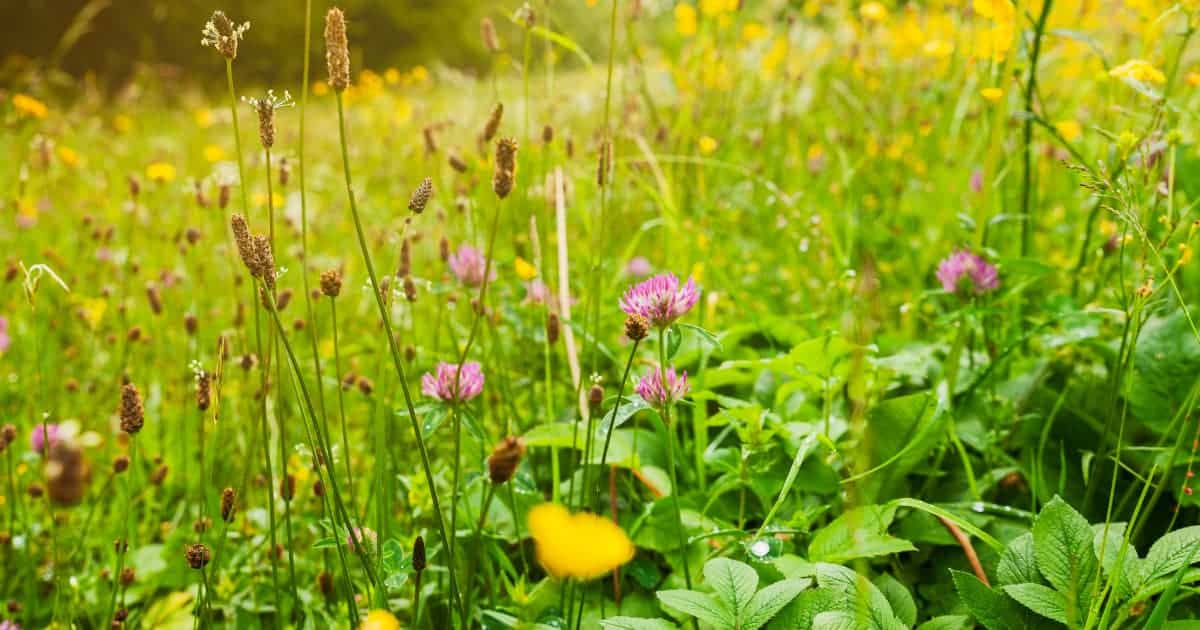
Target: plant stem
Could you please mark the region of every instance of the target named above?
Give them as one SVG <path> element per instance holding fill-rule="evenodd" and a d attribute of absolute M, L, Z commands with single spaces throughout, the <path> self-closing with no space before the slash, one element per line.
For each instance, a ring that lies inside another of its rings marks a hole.
<path fill-rule="evenodd" d="M 358 212 L 352 185 L 345 127 L 345 119 L 342 92 L 336 93 L 340 141 L 348 200 L 359 244 L 384 329 L 407 410 L 430 493 L 434 514 L 443 542 L 447 549 L 447 564 L 451 581 L 452 597 L 461 609 L 461 596 L 458 591 L 450 543 L 437 494 L 435 480 L 418 418 L 409 388 L 407 376 L 401 360 L 401 356 L 386 311 Z"/>
<path fill-rule="evenodd" d="M 684 528 L 679 498 L 680 492 L 676 468 L 676 459 L 675 430 L 671 423 L 670 413 L 672 402 L 668 394 L 668 399 L 663 408 L 663 420 L 668 439 L 668 459 L 669 471 L 672 487 L 671 491 L 677 519 L 677 535 L 679 539 L 684 577 L 686 588 L 690 590 L 692 586 L 689 564 L 687 539 Z M 662 386 L 667 389 L 666 364 L 666 329 L 659 327 L 659 365 Z"/>
<path fill-rule="evenodd" d="M 1029 115 L 1023 123 L 1023 163 L 1021 200 L 1022 232 L 1020 254 L 1022 258 L 1027 256 L 1031 246 L 1033 221 L 1030 210 L 1032 187 L 1032 140 L 1034 119 Z M 1035 27 L 1032 51 L 1030 57 L 1029 75 L 1025 85 L 1024 104 L 1024 111 L 1032 115 L 1037 81 L 1037 74 L 1043 34 L 1054 0 L 1045 0 Z"/>

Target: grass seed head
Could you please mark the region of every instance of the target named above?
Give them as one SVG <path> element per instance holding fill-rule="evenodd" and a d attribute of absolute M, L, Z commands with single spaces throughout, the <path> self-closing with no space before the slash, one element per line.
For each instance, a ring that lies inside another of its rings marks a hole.
<path fill-rule="evenodd" d="M 483 142 L 489 142 L 495 137 L 499 130 L 503 117 L 504 108 L 502 103 L 497 103 L 493 109 L 485 125 L 483 133 Z"/>
<path fill-rule="evenodd" d="M 211 559 L 211 553 L 208 547 L 201 543 L 198 543 L 187 546 L 185 553 L 185 557 L 188 564 L 192 569 L 198 570 L 202 569 L 208 564 Z"/>
<path fill-rule="evenodd" d="M 517 166 L 516 158 L 518 149 L 517 141 L 512 138 L 502 138 L 497 143 L 495 172 L 493 178 L 493 190 L 500 199 L 506 198 L 514 189 Z"/>
<path fill-rule="evenodd" d="M 484 17 L 481 21 L 480 26 L 482 42 L 487 50 L 492 53 L 498 53 L 501 49 L 494 22 L 489 17 Z"/>
<path fill-rule="evenodd" d="M 201 46 L 211 46 L 227 59 L 231 61 L 236 58 L 238 50 L 238 42 L 244 37 L 244 33 L 250 28 L 250 23 L 246 22 L 240 25 L 234 24 L 223 11 L 218 10 L 213 13 L 211 18 L 205 25 L 202 31 Z"/>
<path fill-rule="evenodd" d="M 144 425 L 144 408 L 140 392 L 134 384 L 127 383 L 122 386 L 121 391 L 120 426 L 122 431 L 133 436 L 140 431 Z"/>
<path fill-rule="evenodd" d="M 493 484 L 502 484 L 511 480 L 520 464 L 525 452 L 525 445 L 523 440 L 517 437 L 509 436 L 500 442 L 494 449 L 487 461 L 489 477 Z"/>
<path fill-rule="evenodd" d="M 236 491 L 231 487 L 226 487 L 222 490 L 220 504 L 220 512 L 222 520 L 227 523 L 232 522 L 236 512 Z"/>
<path fill-rule="evenodd" d="M 422 213 L 425 209 L 433 194 L 433 185 L 431 177 L 425 177 L 417 188 L 412 193 L 408 207 L 410 211 L 416 214 Z"/>
<path fill-rule="evenodd" d="M 349 86 L 350 78 L 350 59 L 344 14 L 339 8 L 334 7 L 329 10 L 326 16 L 324 35 L 326 42 L 326 59 L 328 70 L 330 87 L 337 92 L 342 92 Z"/>
<path fill-rule="evenodd" d="M 339 295 L 342 287 L 342 277 L 339 271 L 335 270 L 328 270 L 323 272 L 320 277 L 320 283 L 321 291 L 326 297 L 335 298 Z"/>

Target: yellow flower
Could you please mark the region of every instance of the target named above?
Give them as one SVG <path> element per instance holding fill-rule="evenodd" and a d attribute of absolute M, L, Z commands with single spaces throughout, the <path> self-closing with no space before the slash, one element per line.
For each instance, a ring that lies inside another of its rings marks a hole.
<path fill-rule="evenodd" d="M 83 318 L 92 330 L 97 328 L 107 309 L 107 303 L 104 299 L 98 298 L 84 298 L 81 303 L 80 311 Z"/>
<path fill-rule="evenodd" d="M 695 7 L 687 3 L 680 3 L 675 6 L 674 13 L 676 29 L 679 34 L 686 37 L 695 35 L 697 31 L 697 13 Z"/>
<path fill-rule="evenodd" d="M 1192 258 L 1193 254 L 1191 247 L 1186 243 L 1182 243 L 1179 245 L 1180 255 L 1178 262 L 1179 265 L 1185 265 L 1189 263 Z"/>
<path fill-rule="evenodd" d="M 517 275 L 521 280 L 528 281 L 533 279 L 538 275 L 537 268 L 524 259 L 518 256 L 514 262 L 515 271 Z"/>
<path fill-rule="evenodd" d="M 699 138 L 698 143 L 699 150 L 702 155 L 709 155 L 716 151 L 719 145 L 718 140 L 706 135 Z"/>
<path fill-rule="evenodd" d="M 937 59 L 944 59 L 950 56 L 954 50 L 954 44 L 944 39 L 932 39 L 925 43 L 922 49 L 924 54 L 929 57 Z"/>
<path fill-rule="evenodd" d="M 211 110 L 204 108 L 195 111 L 193 116 L 198 127 L 203 128 L 209 128 L 213 123 L 213 116 Z"/>
<path fill-rule="evenodd" d="M 1073 141 L 1082 135 L 1082 127 L 1078 121 L 1074 120 L 1065 120 L 1054 123 L 1054 127 L 1065 140 L 1069 142 Z"/>
<path fill-rule="evenodd" d="M 1133 59 L 1110 70 L 1109 74 L 1113 77 L 1131 79 L 1144 83 L 1154 83 L 1161 84 L 1165 83 L 1165 75 L 1151 64 L 1147 61 L 1139 59 Z"/>
<path fill-rule="evenodd" d="M 1014 24 L 1010 22 L 1000 22 L 990 28 L 982 29 L 978 32 L 975 44 L 975 53 L 977 57 L 990 59 L 994 62 L 998 63 L 1004 60 L 1012 46 L 1014 35 Z"/>
<path fill-rule="evenodd" d="M 399 83 L 401 79 L 401 72 L 395 68 L 387 68 L 384 73 L 384 79 L 387 84 L 392 85 Z"/>
<path fill-rule="evenodd" d="M 75 166 L 79 164 L 80 159 L 78 153 L 70 147 L 64 146 L 59 146 L 56 151 L 61 161 L 68 166 Z"/>
<path fill-rule="evenodd" d="M 377 609 L 370 612 L 359 627 L 359 630 L 400 630 L 401 626 L 397 618 L 389 612 L 381 609 Z"/>
<path fill-rule="evenodd" d="M 155 162 L 147 166 L 146 171 L 147 178 L 153 181 L 168 183 L 174 180 L 176 176 L 176 170 L 174 166 L 170 164 L 162 162 Z"/>
<path fill-rule="evenodd" d="M 998 22 L 1010 22 L 1014 21 L 1015 11 L 1013 4 L 1008 0 L 973 0 L 973 6 L 974 12 L 984 18 Z"/>
<path fill-rule="evenodd" d="M 760 23 L 756 22 L 751 22 L 744 25 L 742 29 L 742 39 L 746 42 L 751 42 L 765 37 L 768 35 L 768 31 L 766 27 Z"/>
<path fill-rule="evenodd" d="M 21 93 L 17 93 L 11 98 L 13 105 L 17 111 L 26 116 L 32 117 L 40 119 L 45 118 L 48 112 L 47 106 L 42 102 L 28 95 Z"/>
<path fill-rule="evenodd" d="M 318 81 L 313 84 L 312 90 L 314 95 L 318 96 L 322 96 L 328 94 L 329 88 L 328 84 L 323 81 Z"/>
<path fill-rule="evenodd" d="M 256 206 L 265 206 L 267 202 L 267 194 L 260 192 L 256 192 L 252 198 L 252 203 Z M 271 197 L 272 207 L 279 208 L 283 206 L 285 200 L 281 194 L 274 191 Z"/>
<path fill-rule="evenodd" d="M 993 103 L 999 101 L 1003 95 L 1003 90 L 997 87 L 988 87 L 982 89 L 980 92 L 981 96 L 986 100 Z"/>
<path fill-rule="evenodd" d="M 551 503 L 544 503 L 531 510 L 528 519 L 529 530 L 536 543 L 536 552 L 538 561 L 548 573 L 558 578 L 571 578 L 586 580 L 601 576 L 626 563 L 633 558 L 636 549 L 624 531 L 610 520 L 594 514 L 583 512 L 572 514 L 563 506 Z"/>
<path fill-rule="evenodd" d="M 712 17 L 734 12 L 738 9 L 739 0 L 701 0 L 700 4 L 702 13 L 706 16 Z"/>
<path fill-rule="evenodd" d="M 763 57 L 761 63 L 762 72 L 765 78 L 769 79 L 773 78 L 780 65 L 787 59 L 788 51 L 788 42 L 786 37 L 780 36 L 775 38 L 770 49 Z"/>
<path fill-rule="evenodd" d="M 429 79 L 429 74 L 427 68 L 422 65 L 417 65 L 410 70 L 409 75 L 410 82 L 418 84 L 423 83 Z"/>
<path fill-rule="evenodd" d="M 1186 76 L 1186 80 L 1189 86 L 1195 87 L 1200 85 L 1200 73 L 1196 72 L 1189 72 Z"/>
<path fill-rule="evenodd" d="M 131 118 L 122 114 L 117 114 L 113 120 L 113 127 L 120 133 L 127 133 L 133 128 L 133 122 Z"/>
<path fill-rule="evenodd" d="M 218 162 L 225 158 L 225 152 L 220 146 L 211 144 L 205 146 L 203 152 L 205 159 L 209 162 Z"/>
<path fill-rule="evenodd" d="M 882 3 L 873 1 L 864 4 L 859 8 L 860 15 L 864 21 L 875 22 L 884 22 L 888 17 L 889 11 Z"/>

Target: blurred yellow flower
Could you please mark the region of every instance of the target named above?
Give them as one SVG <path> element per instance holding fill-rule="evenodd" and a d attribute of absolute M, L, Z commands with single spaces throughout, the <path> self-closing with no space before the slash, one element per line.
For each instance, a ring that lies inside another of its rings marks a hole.
<path fill-rule="evenodd" d="M 162 162 L 156 162 L 148 165 L 146 169 L 146 175 L 148 179 L 159 182 L 168 183 L 174 180 L 176 176 L 176 170 L 174 166 L 170 164 Z"/>
<path fill-rule="evenodd" d="M 701 11 L 706 16 L 712 17 L 724 14 L 736 12 L 739 4 L 739 0 L 700 0 Z"/>
<path fill-rule="evenodd" d="M 538 275 L 537 269 L 530 263 L 524 259 L 518 256 L 514 262 L 515 271 L 517 276 L 522 280 L 526 281 L 531 280 Z"/>
<path fill-rule="evenodd" d="M 312 90 L 314 95 L 318 96 L 322 96 L 328 94 L 329 90 L 328 84 L 323 81 L 318 81 L 313 84 Z"/>
<path fill-rule="evenodd" d="M 1012 22 L 1000 22 L 990 28 L 982 29 L 977 33 L 975 44 L 975 56 L 989 60 L 998 63 L 1004 60 L 1012 46 L 1014 35 L 1014 26 Z"/>
<path fill-rule="evenodd" d="M 80 308 L 80 312 L 83 318 L 93 331 L 97 328 L 107 309 L 107 303 L 104 299 L 98 298 L 84 298 L 81 303 Z"/>
<path fill-rule="evenodd" d="M 765 37 L 769 34 L 767 28 L 762 24 L 758 22 L 749 22 L 742 27 L 742 39 L 746 42 L 751 42 Z"/>
<path fill-rule="evenodd" d="M 1010 0 L 973 0 L 972 6 L 975 13 L 984 18 L 998 22 L 1013 22 L 1015 14 L 1015 8 Z"/>
<path fill-rule="evenodd" d="M 1165 75 L 1146 60 L 1134 59 L 1128 61 L 1121 65 L 1111 69 L 1109 73 L 1112 77 L 1130 79 L 1145 83 L 1154 83 L 1161 84 L 1165 83 Z"/>
<path fill-rule="evenodd" d="M 1003 90 L 997 87 L 988 87 L 981 89 L 980 94 L 986 100 L 993 103 L 999 101 L 1003 95 Z"/>
<path fill-rule="evenodd" d="M 209 162 L 217 162 L 225 158 L 225 153 L 221 146 L 210 144 L 205 146 L 203 150 L 204 158 Z"/>
<path fill-rule="evenodd" d="M 399 83 L 401 79 L 401 72 L 395 68 L 387 68 L 384 73 L 384 79 L 387 84 L 392 85 Z"/>
<path fill-rule="evenodd" d="M 377 609 L 370 612 L 363 621 L 358 630 L 400 630 L 401 626 L 397 618 L 389 612 L 381 609 Z"/>
<path fill-rule="evenodd" d="M 1185 243 L 1179 243 L 1180 256 L 1178 262 L 1179 265 L 1185 265 L 1189 263 L 1193 255 L 1193 251 L 1189 244 Z"/>
<path fill-rule="evenodd" d="M 113 119 L 113 127 L 120 133 L 127 133 L 133 128 L 133 122 L 131 118 L 123 114 L 118 114 Z"/>
<path fill-rule="evenodd" d="M 781 64 L 787 59 L 788 51 L 788 40 L 783 35 L 775 38 L 770 49 L 763 57 L 761 63 L 762 73 L 765 79 L 769 79 L 773 78 Z"/>
<path fill-rule="evenodd" d="M 690 4 L 686 3 L 680 3 L 675 6 L 674 10 L 674 14 L 676 30 L 681 36 L 692 36 L 696 34 L 698 26 L 696 9 Z"/>
<path fill-rule="evenodd" d="M 417 65 L 411 69 L 408 76 L 412 82 L 417 84 L 426 82 L 429 78 L 429 74 L 427 68 L 422 65 Z"/>
<path fill-rule="evenodd" d="M 547 572 L 557 578 L 571 578 L 586 580 L 601 576 L 626 563 L 634 557 L 635 547 L 624 531 L 610 520 L 594 514 L 583 512 L 572 514 L 563 506 L 551 503 L 544 503 L 530 510 L 528 521 L 529 530 L 536 543 L 536 553 L 538 561 Z"/>
<path fill-rule="evenodd" d="M 36 222 L 39 214 L 37 204 L 29 197 L 23 197 L 17 201 L 17 212 L 19 221 L 27 225 L 31 225 Z"/>
<path fill-rule="evenodd" d="M 78 153 L 70 147 L 64 146 L 59 146 L 56 151 L 60 160 L 65 164 L 69 166 L 78 166 L 80 159 Z"/>
<path fill-rule="evenodd" d="M 700 137 L 698 140 L 698 146 L 699 150 L 702 155 L 709 155 L 716 151 L 719 145 L 718 140 L 706 135 Z"/>
<path fill-rule="evenodd" d="M 922 51 L 926 56 L 938 59 L 944 59 L 950 56 L 954 50 L 954 43 L 943 39 L 931 39 L 924 44 Z"/>
<path fill-rule="evenodd" d="M 1186 76 L 1186 80 L 1189 86 L 1194 87 L 1200 85 L 1200 73 L 1196 72 L 1189 72 Z"/>
<path fill-rule="evenodd" d="M 1070 120 L 1065 120 L 1054 123 L 1054 127 L 1065 140 L 1069 142 L 1073 141 L 1081 136 L 1083 131 L 1081 124 L 1077 121 L 1072 119 Z"/>
<path fill-rule="evenodd" d="M 264 206 L 267 202 L 267 194 L 260 192 L 253 194 L 252 201 L 255 206 Z M 282 207 L 284 203 L 284 198 L 279 192 L 273 192 L 271 198 L 272 206 L 276 208 Z"/>
<path fill-rule="evenodd" d="M 860 15 L 864 21 L 877 22 L 882 22 L 886 20 L 889 14 L 888 10 L 882 3 L 875 1 L 871 1 L 862 5 L 859 10 Z"/>
<path fill-rule="evenodd" d="M 23 115 L 41 119 L 46 117 L 48 113 L 48 108 L 44 103 L 28 95 L 22 93 L 18 93 L 12 96 L 11 101 L 16 110 Z"/>
<path fill-rule="evenodd" d="M 212 111 L 206 108 L 198 109 L 194 112 L 194 118 L 198 127 L 203 128 L 209 128 L 213 123 L 213 116 Z"/>

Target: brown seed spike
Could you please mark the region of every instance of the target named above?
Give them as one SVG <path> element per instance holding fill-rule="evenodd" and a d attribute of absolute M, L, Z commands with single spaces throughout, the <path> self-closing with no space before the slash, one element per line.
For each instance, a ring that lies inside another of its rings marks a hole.
<path fill-rule="evenodd" d="M 431 177 L 425 177 L 417 188 L 412 193 L 408 207 L 410 211 L 416 214 L 422 213 L 425 209 L 433 194 L 433 185 Z"/>
<path fill-rule="evenodd" d="M 519 438 L 510 435 L 497 445 L 487 461 L 490 481 L 494 484 L 502 484 L 510 480 L 515 473 L 525 452 L 525 443 Z"/>
<path fill-rule="evenodd" d="M 481 38 L 486 49 L 492 53 L 496 53 L 501 50 L 496 31 L 494 22 L 488 17 L 484 17 L 481 21 L 480 25 L 481 33 Z"/>
<path fill-rule="evenodd" d="M 500 199 L 506 198 L 512 191 L 514 187 L 517 166 L 516 161 L 516 156 L 518 148 L 517 142 L 512 138 L 502 138 L 497 142 L 495 171 L 493 178 L 493 190 Z"/>
<path fill-rule="evenodd" d="M 236 493 L 232 487 L 225 487 L 222 492 L 220 506 L 221 519 L 227 523 L 232 521 L 236 512 Z"/>
<path fill-rule="evenodd" d="M 141 396 L 136 386 L 131 383 L 122 385 L 121 395 L 120 424 L 122 431 L 133 436 L 140 431 L 144 425 L 144 408 Z"/>
<path fill-rule="evenodd" d="M 503 116 L 504 108 L 502 103 L 497 103 L 492 112 L 484 128 L 483 137 L 484 142 L 489 142 L 497 135 Z"/>
<path fill-rule="evenodd" d="M 202 569 L 208 564 L 211 559 L 211 553 L 206 545 L 198 543 L 188 546 L 185 552 L 185 557 L 189 566 L 193 569 L 198 570 Z"/>
<path fill-rule="evenodd" d="M 344 15 L 340 8 L 330 8 L 326 16 L 324 35 L 326 42 L 326 58 L 328 70 L 330 87 L 338 92 L 342 92 L 349 86 L 350 76 L 350 60 Z"/>
<path fill-rule="evenodd" d="M 342 286 L 342 278 L 340 273 L 336 270 L 329 270 L 322 273 L 320 279 L 321 292 L 327 297 L 336 298 L 340 293 Z"/>
<path fill-rule="evenodd" d="M 230 216 L 230 223 L 239 255 L 245 265 L 250 271 L 252 275 L 256 275 L 255 251 L 252 238 L 244 217 L 239 214 L 235 213 Z"/>

